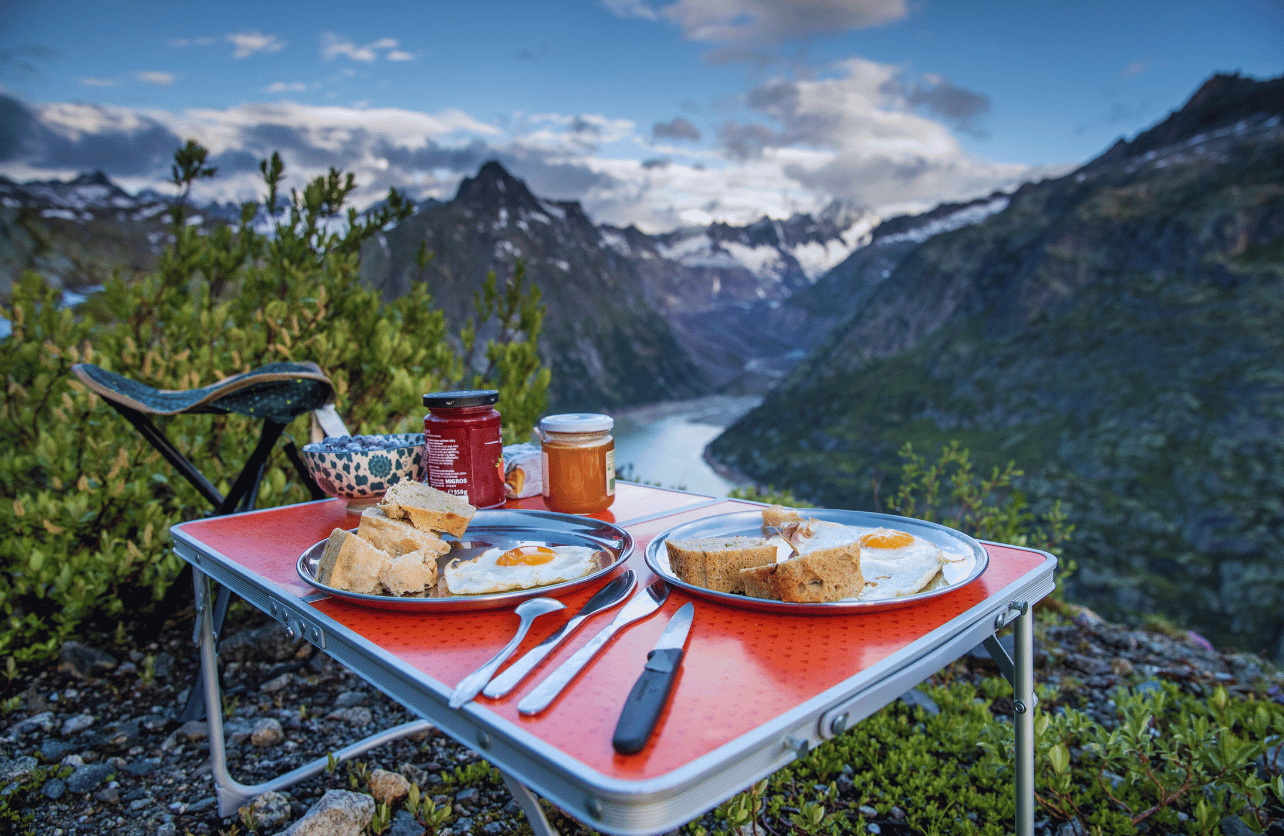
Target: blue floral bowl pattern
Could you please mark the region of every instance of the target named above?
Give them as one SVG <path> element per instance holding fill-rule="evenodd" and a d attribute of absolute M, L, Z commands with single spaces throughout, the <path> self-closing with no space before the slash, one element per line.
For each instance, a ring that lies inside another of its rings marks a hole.
<path fill-rule="evenodd" d="M 302 457 L 311 475 L 321 489 L 332 496 L 352 501 L 372 503 L 382 497 L 391 485 L 403 479 L 418 479 L 421 472 L 423 452 L 423 433 L 403 433 L 384 436 L 401 444 L 389 449 L 352 449 L 336 451 L 323 449 L 321 444 L 313 443 L 302 446 Z"/>

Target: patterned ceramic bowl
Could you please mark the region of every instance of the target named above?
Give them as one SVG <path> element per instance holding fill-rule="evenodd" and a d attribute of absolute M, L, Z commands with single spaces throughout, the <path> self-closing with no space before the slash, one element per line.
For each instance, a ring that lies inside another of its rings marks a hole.
<path fill-rule="evenodd" d="M 333 440 L 303 445 L 301 455 L 310 473 L 321 489 L 331 496 L 348 500 L 349 507 L 355 509 L 375 504 L 392 484 L 403 479 L 418 479 L 421 472 L 423 452 L 423 433 L 402 433 L 378 437 L 397 442 L 396 446 L 383 449 L 326 449 L 328 445 L 333 445 Z"/>

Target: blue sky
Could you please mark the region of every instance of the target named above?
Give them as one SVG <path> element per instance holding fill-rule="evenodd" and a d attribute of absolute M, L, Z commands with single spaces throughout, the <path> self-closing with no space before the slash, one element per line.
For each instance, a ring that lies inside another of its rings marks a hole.
<path fill-rule="evenodd" d="M 498 159 L 543 197 L 580 200 L 594 220 L 658 230 L 715 219 L 736 223 L 818 209 L 838 197 L 891 213 L 972 197 L 1071 168 L 1162 119 L 1217 70 L 1264 78 L 1284 74 L 1284 4 L 1280 0 L 1030 3 L 926 0 L 578 0 L 507 2 L 220 2 L 201 14 L 182 4 L 0 0 L 0 174 L 19 180 L 68 176 L 100 168 L 131 191 L 164 184 L 174 147 L 192 137 L 210 148 L 221 175 L 205 187 L 206 196 L 242 200 L 259 195 L 257 161 L 279 149 L 296 184 L 333 166 L 356 173 L 362 201 L 374 200 L 394 185 L 414 197 L 446 198 L 487 159 Z"/>

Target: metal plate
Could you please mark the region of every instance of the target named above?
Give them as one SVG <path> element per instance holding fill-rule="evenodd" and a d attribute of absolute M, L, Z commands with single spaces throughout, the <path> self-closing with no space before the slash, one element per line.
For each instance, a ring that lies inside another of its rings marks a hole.
<path fill-rule="evenodd" d="M 633 551 L 634 541 L 629 533 L 615 525 L 588 517 L 533 510 L 480 510 L 475 513 L 462 537 L 442 536 L 453 546 L 439 561 L 439 578 L 446 562 L 458 558 L 469 559 L 492 547 L 509 548 L 527 544 L 584 546 L 598 550 L 598 567 L 579 579 L 534 588 L 479 595 L 447 595 L 443 597 L 413 598 L 356 593 L 328 586 L 316 580 L 316 570 L 327 541 L 322 541 L 308 548 L 297 560 L 297 571 L 302 580 L 319 590 L 352 603 L 377 609 L 405 612 L 432 612 L 477 610 L 507 607 L 522 599 L 566 592 L 597 580 L 624 562 Z"/>
<path fill-rule="evenodd" d="M 925 591 L 891 599 L 865 602 L 854 598 L 828 603 L 795 603 L 748 597 L 744 595 L 714 591 L 684 582 L 675 575 L 670 566 L 665 541 L 725 536 L 763 536 L 761 511 L 747 511 L 705 518 L 671 528 L 651 541 L 645 551 L 645 562 L 656 574 L 693 595 L 727 605 L 766 612 L 840 615 L 890 610 L 907 606 L 953 592 L 977 579 L 988 565 L 988 554 L 978 542 L 967 535 L 942 525 L 900 516 L 858 511 L 812 508 L 794 510 L 803 517 L 863 528 L 885 527 L 901 530 L 925 539 L 941 548 L 946 560 L 941 576 Z"/>

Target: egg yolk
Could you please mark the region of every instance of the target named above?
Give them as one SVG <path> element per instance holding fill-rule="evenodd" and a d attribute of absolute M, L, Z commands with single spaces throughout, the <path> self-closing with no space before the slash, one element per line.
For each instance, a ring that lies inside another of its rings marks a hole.
<path fill-rule="evenodd" d="M 505 552 L 496 559 L 496 566 L 509 566 L 521 564 L 528 565 L 539 565 L 552 561 L 557 555 L 555 550 L 546 546 L 532 545 L 516 547 Z"/>
<path fill-rule="evenodd" d="M 860 544 L 865 547 L 880 549 L 897 549 L 910 545 L 913 541 L 913 536 L 905 532 L 883 529 L 863 536 L 860 540 Z"/>

